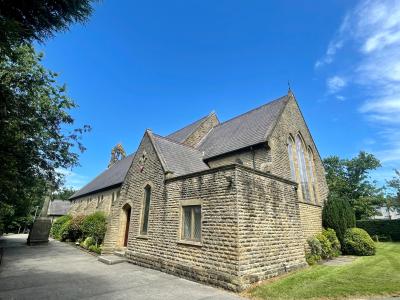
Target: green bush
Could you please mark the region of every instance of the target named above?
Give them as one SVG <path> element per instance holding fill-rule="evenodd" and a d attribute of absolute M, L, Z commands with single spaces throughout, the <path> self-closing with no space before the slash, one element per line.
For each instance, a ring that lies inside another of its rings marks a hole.
<path fill-rule="evenodd" d="M 368 232 L 372 236 L 376 236 L 376 241 L 400 241 L 400 218 L 395 220 L 363 220 L 357 221 L 357 227 L 363 229 Z"/>
<path fill-rule="evenodd" d="M 321 260 L 322 250 L 322 246 L 320 242 L 316 237 L 311 237 L 313 238 L 309 238 L 307 241 L 309 248 L 307 252 L 306 253 L 306 260 L 309 265 L 311 265 L 315 264 Z"/>
<path fill-rule="evenodd" d="M 81 227 L 82 229 L 83 235 L 86 237 L 91 237 L 95 240 L 95 244 L 98 245 L 102 243 L 106 230 L 106 217 L 104 213 L 100 212 L 96 212 L 92 214 L 85 217 Z"/>
<path fill-rule="evenodd" d="M 331 257 L 336 257 L 340 255 L 341 253 L 341 245 L 336 233 L 333 229 L 329 228 L 323 230 L 322 233 L 329 241 L 331 245 L 332 250 L 331 255 Z"/>
<path fill-rule="evenodd" d="M 68 215 L 66 215 L 56 219 L 53 223 L 52 226 L 50 233 L 52 237 L 56 239 L 61 240 L 62 231 L 64 224 L 72 219 L 72 216 Z"/>
<path fill-rule="evenodd" d="M 91 245 L 90 247 L 89 245 L 89 250 L 98 254 L 101 254 L 101 247 L 96 245 Z"/>
<path fill-rule="evenodd" d="M 93 237 L 87 237 L 81 244 L 82 247 L 86 249 L 89 249 L 90 246 L 95 245 L 95 241 Z"/>
<path fill-rule="evenodd" d="M 320 242 L 321 246 L 321 258 L 324 259 L 332 258 L 333 256 L 332 246 L 329 240 L 323 233 L 318 233 L 320 234 L 316 235 L 316 239 Z"/>
<path fill-rule="evenodd" d="M 347 229 L 344 236 L 343 249 L 346 254 L 350 254 L 354 255 L 365 256 L 375 255 L 376 251 L 375 243 L 374 242 L 366 231 L 362 229 L 358 228 L 351 228 Z"/>
<path fill-rule="evenodd" d="M 355 227 L 355 215 L 353 210 L 348 201 L 334 194 L 329 194 L 328 199 L 324 206 L 322 215 L 323 225 L 326 228 L 331 228 L 335 230 L 337 236 L 341 243 L 343 242 L 345 232 L 349 228 Z"/>
<path fill-rule="evenodd" d="M 82 225 L 85 218 L 85 216 L 83 215 L 77 215 L 71 219 L 71 223 L 70 223 L 68 235 L 69 235 L 69 239 L 72 241 L 76 241 L 82 238 L 83 234 L 82 229 Z"/>

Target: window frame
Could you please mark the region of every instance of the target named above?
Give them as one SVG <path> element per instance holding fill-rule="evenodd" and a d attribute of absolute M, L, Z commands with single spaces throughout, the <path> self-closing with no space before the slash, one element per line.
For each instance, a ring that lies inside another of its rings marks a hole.
<path fill-rule="evenodd" d="M 314 155 L 313 151 L 309 145 L 307 151 L 309 166 L 310 182 L 314 203 L 318 205 L 319 203 L 318 198 L 318 190 L 317 183 L 316 178 L 317 180 L 316 173 L 315 162 Z"/>
<path fill-rule="evenodd" d="M 148 235 L 149 229 L 150 209 L 151 205 L 152 189 L 152 185 L 148 184 L 147 183 L 143 189 L 142 205 L 141 210 L 141 218 L 139 232 L 139 236 L 143 236 L 147 237 Z M 144 230 L 145 220 L 146 222 L 146 231 L 144 231 Z M 147 195 L 149 195 L 148 204 L 147 206 Z M 147 217 L 146 214 L 146 207 L 147 209 Z"/>
<path fill-rule="evenodd" d="M 301 189 L 301 196 L 303 201 L 308 203 L 312 203 L 312 196 L 310 192 L 310 181 L 307 163 L 308 152 L 307 151 L 304 140 L 299 132 L 296 136 L 295 140 L 297 159 L 297 167 L 300 187 Z"/>
<path fill-rule="evenodd" d="M 180 200 L 180 215 L 178 235 L 178 244 L 185 244 L 197 246 L 202 246 L 203 234 L 202 235 L 203 225 L 202 226 L 203 218 L 203 208 L 202 201 L 197 199 L 193 200 Z M 184 238 L 184 224 L 185 220 L 184 215 L 185 214 L 184 209 L 186 207 L 192 207 L 191 212 L 191 239 Z M 194 239 L 195 222 L 194 211 L 195 207 L 200 207 L 200 239 Z"/>

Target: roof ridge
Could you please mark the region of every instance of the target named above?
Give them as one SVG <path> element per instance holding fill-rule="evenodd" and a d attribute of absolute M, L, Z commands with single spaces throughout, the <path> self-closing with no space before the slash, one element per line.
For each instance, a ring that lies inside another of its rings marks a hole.
<path fill-rule="evenodd" d="M 198 119 L 183 127 L 167 135 L 168 136 L 170 136 L 180 131 L 193 125 L 194 125 L 199 122 L 199 124 L 190 132 L 189 137 L 194 131 L 194 129 L 197 129 L 199 125 L 203 123 L 211 114 L 211 113 L 209 114 L 204 116 L 199 119 Z"/>
<path fill-rule="evenodd" d="M 287 98 L 287 95 L 284 95 L 269 102 L 261 105 L 248 111 L 234 117 L 223 122 L 218 124 L 219 125 L 214 126 L 213 129 L 231 121 L 238 118 L 257 110 L 263 108 L 263 107 L 271 104 L 275 102 L 281 101 L 284 99 L 282 98 Z"/>

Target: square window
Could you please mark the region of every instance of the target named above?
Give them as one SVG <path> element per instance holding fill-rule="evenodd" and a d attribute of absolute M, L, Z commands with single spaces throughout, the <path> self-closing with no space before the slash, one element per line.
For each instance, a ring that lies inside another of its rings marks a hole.
<path fill-rule="evenodd" d="M 193 205 L 189 206 L 182 206 L 182 232 L 181 236 L 182 240 L 194 241 L 199 242 L 201 241 L 201 205 Z"/>

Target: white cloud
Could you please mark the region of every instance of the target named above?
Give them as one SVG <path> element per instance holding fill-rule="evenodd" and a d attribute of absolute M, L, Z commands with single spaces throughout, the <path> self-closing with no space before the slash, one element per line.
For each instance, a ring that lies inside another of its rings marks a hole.
<path fill-rule="evenodd" d="M 343 53 L 348 57 L 353 58 L 353 63 L 339 72 L 346 74 L 346 78 L 351 78 L 352 88 L 357 87 L 363 95 L 365 99 L 360 103 L 358 111 L 380 132 L 375 132 L 380 139 L 372 145 L 374 152 L 383 163 L 400 166 L 400 1 L 386 0 L 368 0 L 360 2 L 351 10 L 347 14 L 332 40 L 328 45 L 327 50 L 323 58 L 317 61 L 316 67 L 321 67 L 340 59 L 339 54 Z M 351 83 L 346 80 L 342 82 L 338 76 L 334 76 L 327 79 L 327 93 L 333 95 Z M 339 95 L 334 96 L 340 100 Z"/>
<path fill-rule="evenodd" d="M 334 76 L 327 79 L 327 81 L 328 93 L 332 94 L 336 93 L 344 88 L 347 84 L 346 80 L 342 77 L 338 76 Z"/>
<path fill-rule="evenodd" d="M 65 184 L 64 184 L 66 187 L 76 189 L 76 190 L 82 188 L 88 181 L 88 180 L 87 176 L 80 175 L 72 171 L 64 169 L 59 168 L 57 171 L 65 176 Z"/>

